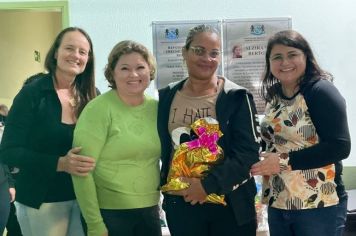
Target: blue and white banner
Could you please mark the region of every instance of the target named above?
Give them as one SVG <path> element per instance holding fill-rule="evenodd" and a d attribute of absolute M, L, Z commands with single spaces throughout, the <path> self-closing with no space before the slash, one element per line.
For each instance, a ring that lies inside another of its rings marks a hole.
<path fill-rule="evenodd" d="M 182 49 L 185 43 L 186 38 L 190 29 L 201 24 L 207 24 L 213 26 L 221 33 L 221 21 L 215 20 L 210 21 L 158 21 L 152 23 L 153 37 L 153 52 L 157 62 L 157 71 L 156 88 L 160 89 L 168 85 L 169 83 L 181 80 L 187 76 L 187 72 L 182 55 Z M 220 75 L 222 70 L 222 65 L 221 65 L 218 72 Z"/>
<path fill-rule="evenodd" d="M 240 85 L 250 90 L 254 97 L 258 113 L 263 114 L 265 106 L 265 103 L 259 95 L 259 91 L 261 84 L 261 79 L 265 66 L 265 53 L 269 37 L 278 31 L 290 29 L 292 26 L 291 17 L 285 17 L 283 18 L 247 19 L 225 20 L 222 25 L 223 29 L 224 59 L 224 75 L 231 80 Z"/>

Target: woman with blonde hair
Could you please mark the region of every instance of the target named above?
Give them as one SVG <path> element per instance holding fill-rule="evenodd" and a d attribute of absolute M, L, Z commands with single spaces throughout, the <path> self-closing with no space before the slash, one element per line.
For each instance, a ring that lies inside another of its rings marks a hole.
<path fill-rule="evenodd" d="M 155 61 L 152 55 L 144 45 L 128 40 L 117 43 L 111 51 L 105 71 L 105 76 L 112 89 L 98 97 L 88 104 L 78 121 L 74 136 L 74 146 L 82 146 L 81 154 L 91 156 L 96 160 L 96 167 L 88 176 L 82 177 L 73 175 L 74 185 L 79 204 L 88 227 L 88 236 L 120 235 L 131 236 L 161 236 L 161 230 L 158 207 L 159 195 L 159 167 L 160 145 L 156 127 L 157 121 L 157 101 L 144 93 L 150 83 L 155 77 Z"/>

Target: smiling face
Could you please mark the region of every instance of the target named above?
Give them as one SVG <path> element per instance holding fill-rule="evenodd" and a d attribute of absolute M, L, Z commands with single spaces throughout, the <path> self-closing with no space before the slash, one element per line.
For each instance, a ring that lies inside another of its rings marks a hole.
<path fill-rule="evenodd" d="M 275 78 L 279 80 L 283 87 L 294 88 L 298 86 L 300 78 L 304 75 L 306 68 L 306 57 L 304 53 L 300 49 L 279 44 L 275 44 L 272 49 L 270 56 L 270 66 L 271 72 Z"/>
<path fill-rule="evenodd" d="M 71 76 L 75 77 L 76 75 L 81 74 L 84 70 L 88 61 L 89 55 L 90 45 L 87 39 L 83 34 L 78 31 L 69 31 L 64 35 L 60 45 L 58 49 L 55 54 L 55 57 L 57 61 L 56 74 L 64 74 L 67 76 Z"/>
<path fill-rule="evenodd" d="M 213 78 L 217 69 L 221 59 L 220 52 L 220 37 L 216 33 L 210 32 L 203 32 L 194 36 L 189 48 L 187 49 L 183 48 L 183 58 L 185 59 L 187 66 L 190 79 L 206 80 Z"/>
<path fill-rule="evenodd" d="M 122 55 L 117 62 L 113 72 L 113 76 L 115 81 L 117 91 L 120 97 L 142 97 L 146 88 L 150 85 L 150 72 L 151 70 L 147 62 L 140 53 L 133 52 L 131 53 Z"/>

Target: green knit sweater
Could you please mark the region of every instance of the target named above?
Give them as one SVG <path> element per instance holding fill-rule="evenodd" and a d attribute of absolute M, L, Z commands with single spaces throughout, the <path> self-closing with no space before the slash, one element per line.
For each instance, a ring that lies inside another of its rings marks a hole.
<path fill-rule="evenodd" d="M 83 148 L 80 154 L 96 158 L 96 168 L 86 177 L 80 177 L 72 176 L 75 192 L 83 215 L 88 226 L 88 236 L 100 236 L 107 230 L 100 213 L 100 209 L 128 209 L 148 207 L 159 204 L 159 169 L 160 143 L 156 127 L 157 121 L 157 101 L 146 96 L 143 104 L 135 107 L 128 106 L 121 101 L 115 90 L 110 90 L 90 102 L 83 111 L 75 128 L 73 146 L 79 146 Z"/>

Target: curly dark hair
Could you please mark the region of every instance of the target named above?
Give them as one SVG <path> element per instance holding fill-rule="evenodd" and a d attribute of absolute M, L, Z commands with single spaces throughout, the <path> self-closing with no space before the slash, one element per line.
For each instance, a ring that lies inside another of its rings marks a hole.
<path fill-rule="evenodd" d="M 220 34 L 217 29 L 210 25 L 202 24 L 194 27 L 189 30 L 188 35 L 186 39 L 185 44 L 183 47 L 184 48 L 187 50 L 190 48 L 191 43 L 196 35 L 197 35 L 201 33 L 206 32 L 214 33 L 220 36 Z"/>

